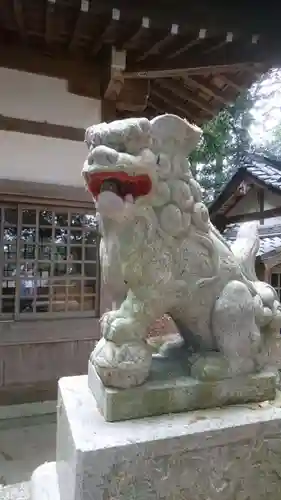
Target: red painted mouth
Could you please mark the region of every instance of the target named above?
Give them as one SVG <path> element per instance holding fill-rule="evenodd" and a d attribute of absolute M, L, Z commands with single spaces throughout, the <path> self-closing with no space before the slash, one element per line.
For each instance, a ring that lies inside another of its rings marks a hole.
<path fill-rule="evenodd" d="M 94 172 L 88 174 L 87 184 L 89 192 L 93 195 L 94 199 L 98 197 L 102 190 L 103 183 L 108 180 L 118 183 L 118 195 L 123 198 L 127 195 L 132 195 L 134 199 L 143 196 L 147 195 L 151 190 L 152 186 L 151 180 L 148 175 L 143 174 L 143 175 L 130 176 L 126 173 L 122 172 Z"/>

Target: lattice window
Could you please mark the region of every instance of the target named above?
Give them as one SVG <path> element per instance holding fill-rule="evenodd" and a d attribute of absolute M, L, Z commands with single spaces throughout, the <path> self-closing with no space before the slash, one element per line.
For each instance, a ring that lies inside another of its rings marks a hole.
<path fill-rule="evenodd" d="M 271 275 L 271 284 L 276 291 L 279 297 L 280 300 L 281 298 L 281 273 L 276 271 L 276 272 L 273 271 Z"/>
<path fill-rule="evenodd" d="M 1 214 L 0 255 L 0 318 L 11 317 L 17 319 L 25 319 L 49 317 L 82 316 L 99 316 L 99 260 L 98 253 L 99 241 L 95 214 L 80 210 L 73 210 L 58 207 L 48 208 L 37 206 L 5 203 L 0 205 Z"/>

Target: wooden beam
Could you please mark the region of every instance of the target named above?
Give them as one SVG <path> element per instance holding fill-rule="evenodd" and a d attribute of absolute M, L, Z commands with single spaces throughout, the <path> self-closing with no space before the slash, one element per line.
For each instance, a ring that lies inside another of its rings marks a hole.
<path fill-rule="evenodd" d="M 72 81 L 74 79 L 77 83 L 79 79 L 83 84 L 84 87 L 87 81 L 87 86 L 96 89 L 99 87 L 101 68 L 93 63 L 90 64 L 86 61 L 82 61 L 72 60 L 66 57 L 64 58 L 52 58 L 43 53 L 28 48 L 20 47 L 12 47 L 2 46 L 0 45 L 0 67 L 4 67 L 28 72 Z M 101 95 L 95 95 L 98 99 Z"/>
<path fill-rule="evenodd" d="M 151 95 L 148 102 L 148 107 L 152 108 L 157 114 L 162 114 L 169 113 L 173 114 L 174 113 L 174 109 L 161 98 L 158 98 L 158 97 L 154 95 L 152 100 Z M 179 116 L 184 117 L 186 116 L 180 111 L 178 112 Z"/>
<path fill-rule="evenodd" d="M 222 211 L 225 204 L 234 196 L 236 196 L 237 190 L 239 191 L 239 186 L 240 188 L 241 183 L 247 182 L 248 175 L 245 167 L 240 167 L 235 174 L 230 180 L 227 184 L 223 190 L 219 195 L 209 207 L 209 212 L 212 222 L 216 216 Z M 249 184 L 253 183 L 253 179 L 252 176 L 249 180 Z"/>
<path fill-rule="evenodd" d="M 91 54 L 92 56 L 96 56 L 99 52 L 104 44 L 113 45 L 116 38 L 116 33 L 120 25 L 120 11 L 117 9 L 112 9 L 111 15 L 111 19 L 107 26 L 105 28 L 103 32 L 98 36 L 91 49 Z"/>
<path fill-rule="evenodd" d="M 81 128 L 77 128 L 69 126 L 65 126 L 44 122 L 40 122 L 32 120 L 27 120 L 19 118 L 8 117 L 0 114 L 0 131 L 16 132 L 26 134 L 36 135 L 45 137 L 49 137 L 59 139 L 65 139 L 73 141 L 78 141 L 80 142 L 84 140 L 85 130 Z"/>
<path fill-rule="evenodd" d="M 200 76 L 192 78 L 189 76 L 184 76 L 182 79 L 184 83 L 187 87 L 191 89 L 200 90 L 204 93 L 215 99 L 219 102 L 225 105 L 235 99 L 228 97 L 223 93 L 216 87 L 206 79 L 201 78 Z"/>
<path fill-rule="evenodd" d="M 84 26 L 89 22 L 89 6 L 90 8 L 89 0 L 81 0 L 80 7 L 80 11 L 77 15 L 77 17 L 69 45 L 69 51 L 72 52 L 76 49 L 80 34 L 83 30 Z"/>
<path fill-rule="evenodd" d="M 136 33 L 126 41 L 123 43 L 122 48 L 126 50 L 133 50 L 137 48 L 139 48 L 140 42 L 141 44 L 142 39 L 145 39 L 151 35 L 151 31 L 150 28 L 151 22 L 149 18 L 147 17 L 142 17 L 141 25 L 140 26 Z"/>
<path fill-rule="evenodd" d="M 258 221 L 263 220 L 279 216 L 281 215 L 281 207 L 277 207 L 275 208 L 266 210 L 262 213 L 259 211 L 248 213 L 242 214 L 238 214 L 233 216 L 227 217 L 227 224 L 242 222 L 260 220 Z"/>
<path fill-rule="evenodd" d="M 155 94 L 149 98 L 148 103 L 148 108 L 150 108 L 154 110 L 158 116 L 158 114 L 165 114 L 167 113 L 175 115 L 175 111 L 177 115 L 185 119 L 187 118 L 186 111 L 186 110 L 183 111 L 182 109 L 174 108 L 171 104 L 164 100 L 162 96 L 160 97 Z M 188 120 L 192 123 L 195 123 L 199 125 L 204 121 L 199 118 L 196 118 L 196 119 L 193 117 Z"/>
<path fill-rule="evenodd" d="M 124 84 L 124 77 L 123 73 L 126 66 L 126 51 L 118 51 L 114 46 L 109 48 L 110 52 L 106 75 L 104 75 L 103 82 L 103 98 L 116 101 L 117 98 L 121 91 Z"/>
<path fill-rule="evenodd" d="M 117 115 L 116 104 L 114 101 L 111 101 L 103 99 L 101 102 L 101 121 L 104 122 L 108 122 L 113 121 L 117 119 Z"/>
<path fill-rule="evenodd" d="M 243 69 L 246 65 L 254 67 L 256 63 L 262 62 L 265 57 L 270 58 L 270 53 L 263 53 L 263 51 L 258 51 L 255 46 L 250 46 L 251 50 L 247 50 L 247 46 L 239 44 L 228 44 L 224 52 L 217 54 L 213 53 L 209 55 L 187 56 L 164 60 L 156 56 L 149 59 L 141 63 L 132 63 L 128 65 L 124 74 L 125 78 L 148 78 L 148 79 L 178 76 L 184 74 L 191 75 L 211 73 L 236 72 Z M 279 53 L 279 59 L 281 58 Z"/>
<path fill-rule="evenodd" d="M 150 0 L 112 0 L 106 0 L 106 2 L 93 2 L 93 12 L 96 14 L 103 14 L 112 8 L 118 8 L 124 16 L 124 21 L 133 22 L 145 16 L 151 19 L 151 24 L 158 29 L 167 29 L 173 23 L 178 24 L 180 28 L 187 28 L 198 33 L 203 28 L 214 33 L 222 33 L 231 32 L 235 35 L 244 32 L 245 34 L 267 36 L 271 37 L 280 30 L 280 23 L 281 7 L 278 1 L 269 5 L 264 2 L 257 2 L 253 0 L 248 0 L 245 2 L 238 2 L 234 0 L 229 0 L 226 8 L 222 8 L 219 2 L 211 4 L 208 0 L 203 0 L 200 2 L 190 2 L 187 9 L 185 3 L 177 0 L 166 0 L 165 5 L 160 12 L 158 3 Z M 270 15 L 267 14 L 270 7 Z"/>
<path fill-rule="evenodd" d="M 54 16 L 56 7 L 56 0 L 47 0 L 46 10 L 45 25 L 45 40 L 47 44 L 47 45 L 51 45 L 54 41 Z"/>
<path fill-rule="evenodd" d="M 220 40 L 216 43 L 212 44 L 204 50 L 204 54 L 209 54 L 213 52 L 217 51 L 224 48 L 225 44 L 233 42 L 232 41 L 232 33 L 228 33 L 226 37 L 220 37 Z"/>
<path fill-rule="evenodd" d="M 241 85 L 236 83 L 236 82 L 229 79 L 224 75 L 219 75 L 219 79 L 227 86 L 232 88 L 237 92 L 241 93 L 243 91 L 244 87 L 244 86 Z"/>
<path fill-rule="evenodd" d="M 174 109 L 174 113 L 177 112 L 175 111 L 180 112 L 182 117 L 183 116 L 191 120 L 191 121 L 195 121 L 194 115 L 191 114 L 189 110 L 185 107 L 184 102 L 183 102 L 175 97 L 170 93 L 163 90 L 158 86 L 154 84 L 151 88 L 151 95 L 152 99 L 151 101 L 153 104 L 153 97 L 155 96 L 159 99 L 163 101 L 165 103 L 167 103 L 168 107 Z M 169 111 L 164 111 L 167 112 Z"/>
<path fill-rule="evenodd" d="M 172 24 L 172 25 L 168 34 L 154 44 L 140 56 L 137 58 L 137 62 L 139 62 L 144 60 L 150 56 L 156 55 L 165 50 L 172 44 L 174 40 L 178 38 L 177 36 L 179 31 L 179 26 L 176 24 Z"/>
<path fill-rule="evenodd" d="M 173 59 L 178 57 L 189 50 L 201 43 L 201 38 L 197 37 L 199 38 L 192 38 L 186 43 L 185 43 L 179 47 L 176 51 L 168 55 L 168 59 Z"/>
<path fill-rule="evenodd" d="M 168 79 L 159 80 L 159 86 L 162 88 L 170 91 L 178 97 L 189 103 L 190 102 L 192 103 L 201 110 L 205 111 L 209 115 L 212 117 L 216 114 L 214 109 L 208 106 L 208 103 L 196 96 L 196 94 L 190 91 L 178 82 Z"/>
<path fill-rule="evenodd" d="M 150 83 L 146 80 L 128 80 L 124 82 L 124 85 L 117 99 L 116 105 L 117 111 L 127 111 L 139 113 L 144 111 L 147 107 L 148 99 L 150 88 Z"/>
<path fill-rule="evenodd" d="M 22 1 L 23 0 L 13 0 L 13 5 L 14 15 L 16 23 L 17 24 L 21 39 L 25 43 L 27 39 L 27 34 L 25 29 L 24 16 Z"/>

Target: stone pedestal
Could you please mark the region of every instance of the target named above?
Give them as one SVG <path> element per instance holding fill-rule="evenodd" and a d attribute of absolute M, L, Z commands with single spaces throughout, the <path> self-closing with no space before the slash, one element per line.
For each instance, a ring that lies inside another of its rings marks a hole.
<path fill-rule="evenodd" d="M 219 409 L 205 410 L 113 423 L 106 422 L 97 409 L 95 400 L 88 387 L 87 376 L 63 378 L 59 383 L 58 423 L 57 436 L 57 463 L 41 465 L 34 473 L 31 482 L 32 500 L 130 500 L 200 500 L 204 498 L 211 500 L 245 500 L 249 498 L 257 500 L 280 500 L 281 491 L 281 397 L 276 399 L 274 403 L 256 403 Z"/>
<path fill-rule="evenodd" d="M 244 403 L 259 402 L 276 399 L 276 373 L 267 371 L 259 373 L 218 380 L 200 381 L 186 374 L 186 365 L 181 364 L 180 360 L 176 360 L 155 356 L 152 361 L 149 379 L 142 385 L 125 389 L 117 389 L 105 386 L 98 375 L 93 364 L 89 360 L 88 375 L 88 384 L 97 403 L 98 408 L 106 420 L 110 422 L 174 413 L 184 412 Z"/>

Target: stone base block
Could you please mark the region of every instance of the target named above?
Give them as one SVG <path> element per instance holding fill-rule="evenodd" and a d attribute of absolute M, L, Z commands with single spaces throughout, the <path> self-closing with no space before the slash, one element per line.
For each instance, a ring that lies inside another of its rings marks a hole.
<path fill-rule="evenodd" d="M 125 389 L 116 389 L 104 386 L 91 361 L 88 368 L 88 379 L 89 387 L 95 398 L 99 409 L 106 420 L 111 422 L 157 415 L 217 407 L 248 402 L 257 402 L 274 399 L 276 395 L 276 374 L 267 372 L 214 381 L 200 381 L 186 375 L 179 361 L 160 357 L 153 358 L 149 380 L 141 386 Z"/>
<path fill-rule="evenodd" d="M 169 415 L 112 423 L 106 422 L 97 409 L 95 400 L 88 387 L 87 376 L 63 378 L 59 383 L 58 425 L 57 436 L 57 464 L 46 464 L 34 472 L 32 479 L 32 500 L 52 499 L 69 500 L 200 500 L 204 498 L 211 500 L 244 500 L 248 499 L 263 500 L 281 500 L 281 397 L 277 397 L 274 403 L 262 403 Z M 59 487 L 59 495 L 56 485 L 56 476 Z"/>
<path fill-rule="evenodd" d="M 30 496 L 29 483 L 25 482 L 24 482 L 6 486 L 1 486 L 0 484 L 0 499 L 3 500 L 30 500 Z"/>

